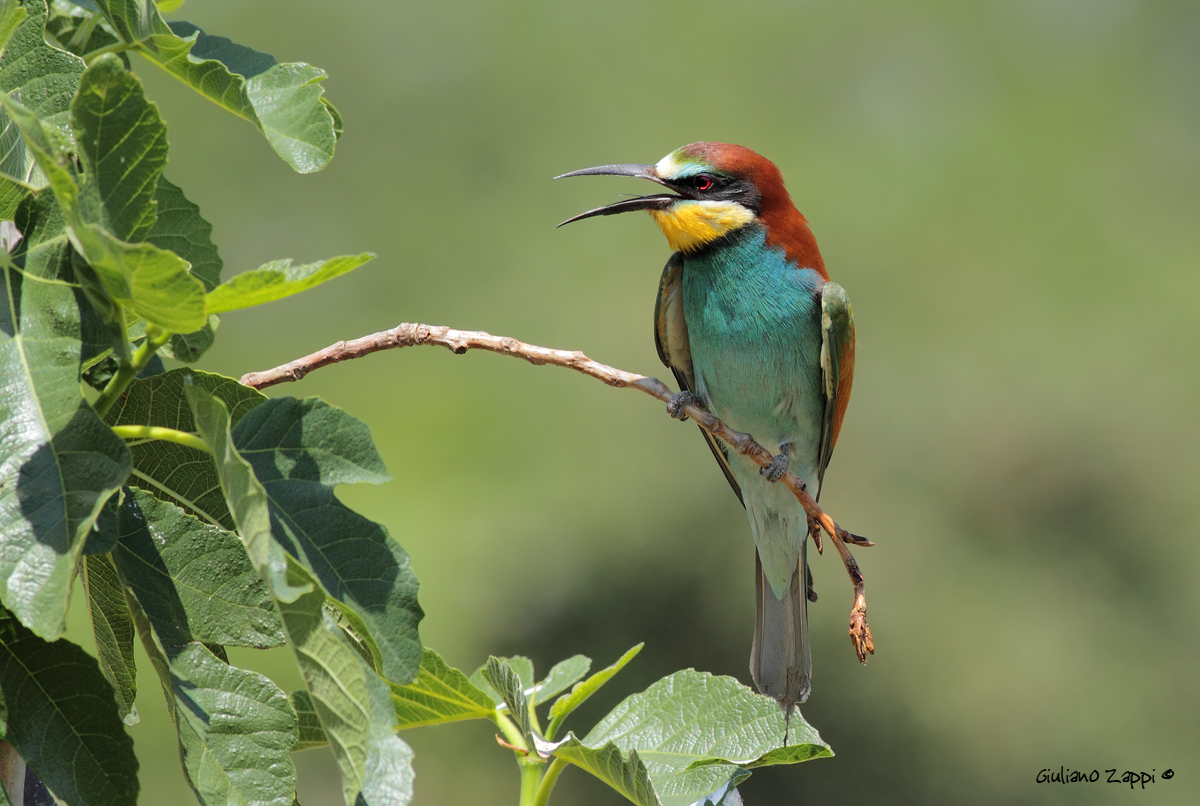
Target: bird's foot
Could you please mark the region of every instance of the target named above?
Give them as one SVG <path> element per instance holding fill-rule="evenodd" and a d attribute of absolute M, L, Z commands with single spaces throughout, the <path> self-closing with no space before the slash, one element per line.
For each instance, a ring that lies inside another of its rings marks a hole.
<path fill-rule="evenodd" d="M 777 482 L 789 470 L 792 448 L 791 443 L 784 443 L 780 448 L 780 452 L 773 460 L 770 465 L 764 468 L 760 468 L 760 474 L 765 477 L 768 481 Z"/>
<path fill-rule="evenodd" d="M 868 654 L 874 655 L 875 648 L 869 626 L 866 619 L 866 608 L 863 596 L 858 593 L 850 617 L 849 634 L 860 663 L 866 664 Z"/>
<path fill-rule="evenodd" d="M 673 395 L 667 403 L 667 411 L 670 416 L 683 421 L 689 418 L 684 410 L 688 406 L 704 407 L 703 402 L 700 397 L 687 390 L 683 390 Z"/>

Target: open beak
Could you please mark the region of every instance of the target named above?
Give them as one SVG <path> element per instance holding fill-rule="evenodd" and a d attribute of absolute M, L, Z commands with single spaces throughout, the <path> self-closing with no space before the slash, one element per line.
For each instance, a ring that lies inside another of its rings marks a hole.
<path fill-rule="evenodd" d="M 668 194 L 655 194 L 627 199 L 587 211 L 562 222 L 559 226 L 595 216 L 609 215 L 640 210 L 661 210 L 666 209 L 687 196 Z M 583 169 L 563 174 L 553 178 L 558 179 L 569 177 L 591 175 L 604 175 L 629 176 L 647 179 L 674 190 L 680 190 L 658 176 L 654 165 L 626 164 L 615 164 Z"/>

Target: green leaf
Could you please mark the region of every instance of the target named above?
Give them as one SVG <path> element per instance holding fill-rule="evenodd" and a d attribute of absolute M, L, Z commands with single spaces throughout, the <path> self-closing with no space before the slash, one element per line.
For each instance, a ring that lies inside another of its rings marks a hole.
<path fill-rule="evenodd" d="M 232 530 L 235 524 L 225 505 L 216 469 L 210 456 L 204 452 L 172 442 L 152 441 L 130 446 L 133 474 L 129 483 L 177 506 L 208 523 Z M 109 425 L 145 425 L 165 427 L 187 432 L 197 431 L 183 392 L 185 379 L 191 376 L 198 387 L 215 396 L 224 403 L 235 423 L 247 412 L 267 399 L 261 392 L 239 384 L 236 380 L 216 374 L 179 369 L 149 378 L 134 381 L 108 413 L 106 419 Z"/>
<path fill-rule="evenodd" d="M 320 170 L 332 159 L 337 136 L 332 106 L 322 98 L 323 90 L 320 85 L 328 76 L 323 70 L 306 64 L 278 64 L 246 82 L 246 91 L 264 134 L 276 152 L 299 173 L 310 173 Z M 340 129 L 340 116 L 335 119 Z"/>
<path fill-rule="evenodd" d="M 363 664 L 368 680 L 368 689 L 371 707 L 371 719 L 368 734 L 368 750 L 360 796 L 356 800 L 356 806 L 406 806 L 412 798 L 414 777 L 411 748 L 396 734 L 395 715 L 387 683 Z"/>
<path fill-rule="evenodd" d="M 503 657 L 499 659 L 510 668 L 520 681 L 524 696 L 534 706 L 543 703 L 576 681 L 589 671 L 591 660 L 581 655 L 577 655 L 555 665 L 545 679 L 535 685 L 535 675 L 533 663 L 529 658 L 522 656 Z M 481 692 L 490 698 L 497 707 L 504 707 L 507 699 L 490 681 L 486 672 L 490 660 L 474 672 L 468 681 Z"/>
<path fill-rule="evenodd" d="M 35 773 L 63 802 L 93 806 L 126 806 L 136 802 L 138 763 L 114 704 L 112 690 L 94 660 L 79 647 L 63 639 L 49 644 L 31 633 L 10 613 L 0 608 L 0 721 L 7 739 Z"/>
<path fill-rule="evenodd" d="M 297 715 L 298 725 L 298 732 L 297 743 L 291 750 L 297 751 L 321 747 L 328 745 L 328 738 L 325 733 L 309 692 L 305 689 L 293 691 L 290 697 L 292 706 Z"/>
<path fill-rule="evenodd" d="M 405 806 L 411 798 L 413 785 L 412 752 L 408 745 L 396 735 L 396 731 L 408 725 L 398 724 L 393 694 L 389 692 L 389 684 L 375 673 L 368 659 L 360 653 L 356 653 L 365 676 L 370 708 L 370 721 L 367 730 L 367 752 L 360 792 L 355 806 Z M 308 690 L 292 692 L 291 701 L 298 717 L 299 731 L 295 751 L 328 745 L 328 739 L 317 708 Z M 327 607 L 325 613 L 331 615 Z"/>
<path fill-rule="evenodd" d="M 83 75 L 71 108 L 77 153 L 84 166 L 79 193 L 80 210 L 84 220 L 101 226 L 118 240 L 133 243 L 145 240 L 157 218 L 156 188 L 167 159 L 167 132 L 155 105 L 146 100 L 140 83 L 115 56 L 110 54 L 96 60 Z"/>
<path fill-rule="evenodd" d="M 743 776 L 736 776 L 728 783 L 704 798 L 702 803 L 698 802 L 697 806 L 743 806 L 743 801 L 736 787 L 749 776 L 748 772 Z"/>
<path fill-rule="evenodd" d="M 191 57 L 196 60 L 212 59 L 221 63 L 231 72 L 248 79 L 266 72 L 277 64 L 276 59 L 271 55 L 237 43 L 225 37 L 208 34 L 188 21 L 173 21 L 167 24 L 171 31 L 178 36 L 185 39 L 195 36 L 196 42 L 190 53 Z"/>
<path fill-rule="evenodd" d="M 575 655 L 555 665 L 543 680 L 534 687 L 532 694 L 532 701 L 535 706 L 547 701 L 581 679 L 589 671 L 591 664 L 591 659 L 581 655 Z"/>
<path fill-rule="evenodd" d="M 97 357 L 96 362 L 89 366 L 86 361 L 83 366 L 87 367 L 81 375 L 81 380 L 90 386 L 98 392 L 102 391 L 118 370 L 118 363 L 110 351 Z"/>
<path fill-rule="evenodd" d="M 157 217 L 146 239 L 156 246 L 173 252 L 191 264 L 191 274 L 202 282 L 207 293 L 220 284 L 223 265 L 216 246 L 212 240 L 212 225 L 202 217 L 198 206 L 186 198 L 181 189 L 160 176 L 154 196 L 157 207 Z"/>
<path fill-rule="evenodd" d="M 117 536 L 117 507 L 120 497 L 119 493 L 109 498 L 101 509 L 93 526 L 86 538 L 82 553 L 85 556 L 96 554 L 107 554 L 116 546 Z"/>
<path fill-rule="evenodd" d="M 278 607 L 280 602 L 291 602 L 318 587 L 315 582 L 301 581 L 298 586 L 291 586 L 292 577 L 302 578 L 304 574 L 292 571 L 287 554 L 272 535 L 269 499 L 247 461 L 240 455 L 229 432 L 231 418 L 224 404 L 190 377 L 184 376 L 183 392 L 193 415 L 196 430 L 209 446 L 215 465 L 221 493 L 251 562 L 263 578 Z"/>
<path fill-rule="evenodd" d="M 219 317 L 215 315 L 210 315 L 206 325 L 198 331 L 185 334 L 173 333 L 170 341 L 159 350 L 159 354 L 184 363 L 195 363 L 210 348 L 215 341 L 215 331 L 219 324 Z"/>
<path fill-rule="evenodd" d="M 62 634 L 71 584 L 84 542 L 103 505 L 130 472 L 130 453 L 82 397 L 78 376 L 82 350 L 80 315 L 82 293 L 72 282 L 74 278 L 65 244 L 43 249 L 42 233 L 35 224 L 21 244 L 17 259 L 24 263 L 23 271 L 11 265 L 0 268 L 0 443 L 0 534 L 4 535 L 5 550 L 0 553 L 0 599 L 35 633 L 52 640 Z"/>
<path fill-rule="evenodd" d="M 491 697 L 470 682 L 463 672 L 447 665 L 437 652 L 427 648 L 423 652 L 417 678 L 407 685 L 391 684 L 392 697 L 399 730 L 468 719 L 491 719 L 496 709 Z"/>
<path fill-rule="evenodd" d="M 333 493 L 333 484 L 384 480 L 388 477 L 365 426 L 352 416 L 317 399 L 278 398 L 268 401 L 245 415 L 232 432 L 238 453 L 249 462 L 268 498 L 275 541 L 313 573 L 332 600 L 362 623 L 361 638 L 369 644 L 379 663 L 383 677 L 402 684 L 414 679 L 422 656 L 417 626 L 423 614 L 417 600 L 418 585 L 405 552 L 382 527 L 343 505 Z"/>
<path fill-rule="evenodd" d="M 192 385 L 184 387 L 199 433 L 211 447 L 228 508 L 232 512 L 247 552 L 267 584 L 283 619 L 285 630 L 311 699 L 312 705 L 330 742 L 341 772 L 345 802 L 354 803 L 366 781 L 374 734 L 372 722 L 378 720 L 370 689 L 373 673 L 325 609 L 326 597 L 316 578 L 273 539 L 267 495 L 250 466 L 239 453 L 230 432 L 228 414 L 220 401 Z"/>
<path fill-rule="evenodd" d="M 83 223 L 71 228 L 72 243 L 86 258 L 99 275 L 114 298 L 130 311 L 148 322 L 168 331 L 189 333 L 202 329 L 208 321 L 205 311 L 203 284 L 189 274 L 187 262 L 173 253 L 147 243 L 128 244 L 115 238 L 97 225 Z"/>
<path fill-rule="evenodd" d="M 221 37 L 211 36 L 186 21 L 166 23 L 150 0 L 100 0 L 99 4 L 119 36 L 126 42 L 138 44 L 137 52 L 221 106 L 257 126 L 277 152 L 295 171 L 306 173 L 322 169 L 332 156 L 337 138 L 335 123 L 341 123 L 324 99 L 319 84 L 325 77 L 325 72 L 305 64 L 277 64 L 274 58 Z"/>
<path fill-rule="evenodd" d="M 783 715 L 774 700 L 761 696 L 730 677 L 719 677 L 686 669 L 662 679 L 643 692 L 627 697 L 580 741 L 572 737 L 555 753 L 576 764 L 586 755 L 579 747 L 610 754 L 609 747 L 614 747 L 630 761 L 635 750 L 647 771 L 663 806 L 687 806 L 726 786 L 735 786 L 749 768 L 779 764 L 789 764 L 833 755 L 829 748 L 797 712 L 792 716 L 787 747 L 780 747 L 786 728 Z"/>
<path fill-rule="evenodd" d="M 70 137 L 69 108 L 85 66 L 79 57 L 50 46 L 45 40 L 44 33 L 47 14 L 46 5 L 42 0 L 28 0 L 21 5 L 28 15 L 18 25 L 7 42 L 0 63 L 0 93 L 9 96 L 17 96 L 22 104 L 59 132 L 64 139 Z M 36 168 L 33 155 L 28 152 L 19 133 L 6 113 L 0 112 L 0 172 L 37 188 L 45 187 L 46 179 Z"/>
<path fill-rule="evenodd" d="M 523 656 L 509 656 L 500 658 L 515 673 L 521 681 L 523 689 L 528 693 L 533 691 L 534 669 L 531 659 Z M 504 697 L 488 680 L 485 674 L 487 661 L 469 676 L 469 682 L 491 698 L 496 706 L 500 708 L 506 707 Z"/>
<path fill-rule="evenodd" d="M 333 118 L 334 130 L 336 140 L 340 140 L 344 131 L 342 118 L 336 108 L 326 99 L 322 96 L 321 101 Z"/>
<path fill-rule="evenodd" d="M 29 12 L 16 0 L 0 0 L 0 56 L 7 45 L 9 39 L 20 23 L 24 21 Z"/>
<path fill-rule="evenodd" d="M 204 523 L 175 506 L 139 490 L 128 490 L 120 512 L 120 541 L 113 555 L 118 570 L 140 602 L 163 646 L 172 647 L 195 641 L 228 646 L 271 647 L 284 643 L 283 627 L 261 577 L 250 563 L 238 535 Z"/>
<path fill-rule="evenodd" d="M 297 736 L 297 721 L 287 697 L 267 676 L 231 666 L 197 641 L 167 647 L 142 608 L 154 603 L 134 590 L 133 611 L 144 646 L 158 674 L 178 736 L 180 755 L 188 780 L 199 801 L 206 806 L 233 804 L 264 806 L 290 806 L 295 788 L 295 769 L 289 753 Z"/>
<path fill-rule="evenodd" d="M 146 240 L 160 248 L 171 251 L 191 264 L 190 274 L 202 282 L 206 292 L 218 286 L 223 265 L 216 247 L 211 238 L 212 227 L 200 214 L 199 208 L 185 197 L 181 190 L 161 176 L 155 194 L 158 216 Z M 198 360 L 214 341 L 220 317 L 209 315 L 207 324 L 200 330 L 189 334 L 175 333 L 169 344 L 162 352 L 182 362 L 192 363 Z"/>
<path fill-rule="evenodd" d="M 249 307 L 274 301 L 299 293 L 357 268 L 375 257 L 373 253 L 362 254 L 341 256 L 318 262 L 293 267 L 290 259 L 274 261 L 253 270 L 237 275 L 208 293 L 206 300 L 208 313 L 217 313 Z"/>
<path fill-rule="evenodd" d="M 117 373 L 121 361 L 131 361 L 132 354 L 128 327 L 123 327 L 128 315 L 113 299 L 97 274 L 81 255 L 68 245 L 65 229 L 60 228 L 62 251 L 68 252 L 75 277 L 88 304 L 81 305 L 83 353 L 82 367 L 91 368 L 107 354 L 111 359 L 109 377 Z M 51 194 L 44 192 L 34 204 L 49 207 L 61 223 L 61 212 Z M 93 383 L 106 373 L 107 369 L 99 369 L 84 376 L 86 382 Z"/>
<path fill-rule="evenodd" d="M 63 4 L 69 7 L 65 10 L 80 14 L 87 12 L 98 13 L 99 9 L 94 0 L 51 0 L 51 2 L 58 2 L 59 7 L 55 9 L 56 12 L 62 10 Z M 69 8 L 72 6 L 76 8 Z"/>
<path fill-rule="evenodd" d="M 570 762 L 590 773 L 639 806 L 662 806 L 646 769 L 636 750 L 630 752 L 626 757 L 613 742 L 596 749 L 584 746 L 571 734 L 564 744 L 554 751 L 554 755 Z"/>
<path fill-rule="evenodd" d="M 481 671 L 483 677 L 493 689 L 501 695 L 510 715 L 516 722 L 518 728 L 530 746 L 534 745 L 528 699 L 523 682 L 517 672 L 505 661 L 492 655 L 488 659 Z"/>
<path fill-rule="evenodd" d="M 264 675 L 225 664 L 201 644 L 190 644 L 170 661 L 181 754 L 192 788 L 203 805 L 237 803 L 290 806 L 295 792 L 295 770 L 289 753 L 296 739 L 296 720 L 285 693 Z"/>
<path fill-rule="evenodd" d="M 556 735 L 558 727 L 566 717 L 613 677 L 639 653 L 645 644 L 640 643 L 627 651 L 614 664 L 597 672 L 581 683 L 574 686 L 571 692 L 555 701 L 550 712 L 550 723 L 546 733 L 547 737 L 551 739 Z"/>
<path fill-rule="evenodd" d="M 365 623 L 350 610 L 341 606 L 335 601 L 327 598 L 325 604 L 325 611 L 334 621 L 342 632 L 349 645 L 367 662 L 373 672 L 378 672 L 381 665 L 381 659 L 376 643 L 369 637 L 369 630 Z"/>
<path fill-rule="evenodd" d="M 77 222 L 75 215 L 78 190 L 76 180 L 77 170 L 69 155 L 69 135 L 60 131 L 47 120 L 42 120 L 32 108 L 24 106 L 11 96 L 0 98 L 7 121 L 6 129 L 19 133 L 19 138 L 24 144 L 23 153 L 27 162 L 41 171 L 42 181 L 35 180 L 30 173 L 29 184 L 39 188 L 49 185 L 64 212 L 68 225 Z"/>
<path fill-rule="evenodd" d="M 11 259 L 28 274 L 47 279 L 51 278 L 70 285 L 75 279 L 72 252 L 66 236 L 63 215 L 52 194 L 43 193 L 28 197 L 19 205 L 14 224 L 23 236 L 16 246 Z M 87 289 L 80 289 L 81 293 L 75 294 L 77 300 L 86 295 Z"/>
<path fill-rule="evenodd" d="M 286 571 L 285 586 L 279 593 L 290 598 L 293 591 L 308 588 L 308 592 L 287 601 L 276 597 L 297 662 L 326 735 L 332 738 L 332 747 L 342 775 L 343 795 L 347 803 L 353 803 L 362 787 L 370 744 L 371 705 L 368 687 L 369 673 L 359 655 L 343 638 L 335 622 L 324 610 L 325 596 L 311 574 L 293 559 L 285 554 Z"/>
<path fill-rule="evenodd" d="M 28 196 L 32 189 L 30 185 L 7 176 L 0 175 L 0 220 L 8 221 L 15 219 L 18 206 Z"/>
<path fill-rule="evenodd" d="M 10 99 L 2 99 L 4 109 L 17 127 L 37 165 L 47 177 L 63 213 L 71 242 L 97 273 L 113 298 L 143 319 L 166 330 L 189 333 L 205 327 L 204 286 L 189 274 L 187 263 L 174 254 L 147 243 L 126 244 L 96 222 L 103 217 L 119 226 L 148 226 L 147 212 L 109 211 L 105 201 L 111 201 L 120 209 L 119 199 L 106 194 L 99 179 L 94 178 L 99 170 L 95 160 L 120 158 L 121 148 L 110 154 L 105 148 L 114 144 L 104 139 L 95 153 L 82 152 L 85 180 L 82 192 L 75 178 L 77 171 L 64 152 L 59 136 L 29 109 Z M 84 77 L 94 90 L 120 92 L 132 78 L 115 58 L 101 58 Z M 81 132 L 89 131 L 89 120 L 98 111 L 84 103 L 73 109 L 76 129 Z M 142 132 L 140 143 L 149 149 L 154 143 L 145 142 L 149 132 Z M 143 112 L 154 109 L 142 99 Z"/>
<path fill-rule="evenodd" d="M 167 159 L 167 134 L 154 104 L 147 102 L 139 82 L 114 55 L 99 57 L 84 74 L 72 106 L 73 129 L 83 170 L 78 190 L 78 221 L 68 212 L 74 242 L 103 280 L 113 296 L 140 317 L 167 330 L 188 334 L 207 325 L 204 307 L 205 286 L 189 273 L 187 262 L 176 254 L 143 241 L 154 227 L 157 216 L 157 185 Z M 65 209 L 70 206 L 55 184 L 57 197 Z"/>
<path fill-rule="evenodd" d="M 56 47 L 82 57 L 102 48 L 117 44 L 119 40 L 103 25 L 99 24 L 103 18 L 97 13 L 98 9 L 88 0 L 67 0 L 73 7 L 51 0 L 51 13 L 46 22 L 46 37 Z"/>
<path fill-rule="evenodd" d="M 113 557 L 138 606 L 134 609 L 145 647 L 159 674 L 178 732 L 181 758 L 194 791 L 203 804 L 291 804 L 296 777 L 289 753 L 297 738 L 296 718 L 283 691 L 263 675 L 231 667 L 198 641 L 244 645 L 282 643 L 282 628 L 275 608 L 237 536 L 207 525 L 140 491 L 131 491 L 121 509 L 121 541 Z"/>
<path fill-rule="evenodd" d="M 135 706 L 136 686 L 136 669 L 134 661 L 134 627 L 119 575 L 111 557 L 106 554 L 94 554 L 86 558 L 83 577 L 89 605 L 101 671 L 112 686 L 119 714 L 127 725 L 136 724 L 139 720 Z"/>
<path fill-rule="evenodd" d="M 364 782 L 355 806 L 404 806 L 411 799 L 413 783 L 412 752 L 408 745 L 395 735 L 395 731 L 409 726 L 402 724 L 389 728 L 394 717 L 385 682 L 371 672 L 368 676 L 372 715 Z M 328 741 L 311 697 L 306 689 L 292 693 L 291 700 L 299 720 L 299 739 L 293 750 L 309 749 L 328 745 Z"/>
<path fill-rule="evenodd" d="M 265 474 L 259 471 L 258 462 L 274 467 L 273 475 L 310 480 L 328 486 L 359 483 L 382 484 L 391 478 L 371 438 L 368 427 L 350 414 L 317 398 L 304 399 L 280 398 L 269 402 L 267 410 L 239 424 L 234 436 L 240 451 L 254 466 L 261 481 Z"/>
<path fill-rule="evenodd" d="M 97 383 L 107 374 L 111 377 L 106 366 L 96 366 L 103 362 L 116 371 L 116 358 L 129 358 L 129 345 L 119 327 L 125 315 L 113 301 L 97 276 L 68 243 L 63 214 L 52 193 L 40 193 L 26 198 L 16 210 L 15 227 L 25 235 L 18 243 L 13 259 L 29 275 L 55 278 L 64 283 L 75 285 L 74 296 L 79 309 L 80 326 L 78 337 L 81 342 L 81 369 L 89 370 L 83 378 L 90 383 Z M 104 362 L 105 355 L 112 356 L 112 361 Z"/>

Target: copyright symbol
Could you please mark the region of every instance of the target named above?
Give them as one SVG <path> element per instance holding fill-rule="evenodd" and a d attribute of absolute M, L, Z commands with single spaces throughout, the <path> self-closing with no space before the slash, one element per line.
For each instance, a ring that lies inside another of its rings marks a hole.
<path fill-rule="evenodd" d="M 1161 775 L 1162 780 L 1170 780 L 1174 775 L 1173 769 L 1166 769 Z"/>

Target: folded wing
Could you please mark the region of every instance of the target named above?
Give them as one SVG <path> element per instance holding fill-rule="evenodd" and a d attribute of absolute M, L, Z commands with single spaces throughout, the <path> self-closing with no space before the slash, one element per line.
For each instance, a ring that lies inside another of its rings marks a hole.
<path fill-rule="evenodd" d="M 697 392 L 686 323 L 683 310 L 682 285 L 683 261 L 682 255 L 676 251 L 669 259 L 664 269 L 655 306 L 655 341 L 658 354 L 664 365 L 671 369 L 682 391 Z M 742 498 L 741 490 L 729 467 L 728 447 L 702 428 L 701 432 L 730 485 L 741 502 Z"/>
<path fill-rule="evenodd" d="M 825 402 L 819 454 L 817 498 L 819 498 L 825 472 L 832 455 L 850 398 L 854 368 L 855 336 L 851 305 L 844 289 L 836 283 L 828 282 L 823 287 L 821 299 L 822 317 L 822 340 L 821 363 Z"/>

